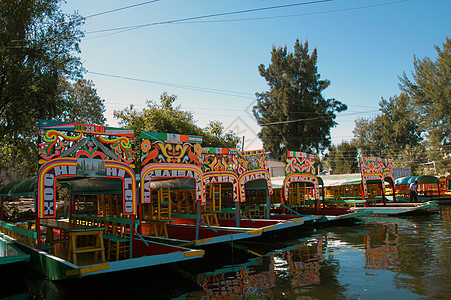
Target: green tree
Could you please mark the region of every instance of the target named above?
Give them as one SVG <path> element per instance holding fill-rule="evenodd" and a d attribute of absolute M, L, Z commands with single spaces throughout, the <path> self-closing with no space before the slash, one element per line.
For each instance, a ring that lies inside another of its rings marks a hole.
<path fill-rule="evenodd" d="M 358 150 L 355 144 L 344 141 L 340 144 L 336 146 L 333 145 L 330 147 L 328 152 L 323 159 L 325 167 L 323 168 L 327 171 L 330 170 L 332 174 L 348 174 L 361 172 L 360 171 L 357 158 L 358 154 Z"/>
<path fill-rule="evenodd" d="M 399 152 L 409 147 L 416 147 L 420 145 L 421 137 L 421 132 L 418 125 L 412 117 L 411 110 L 409 103 L 409 99 L 406 94 L 402 93 L 396 97 L 390 97 L 389 101 L 382 98 L 379 104 L 381 113 L 375 117 L 366 119 L 362 118 L 356 120 L 356 125 L 353 131 L 354 135 L 353 141 L 360 150 L 362 155 L 367 156 L 378 156 L 388 158 L 393 158 L 397 157 Z"/>
<path fill-rule="evenodd" d="M 286 47 L 273 47 L 271 55 L 271 64 L 266 68 L 263 64 L 259 66 L 260 75 L 265 78 L 271 90 L 257 94 L 257 105 L 253 107 L 253 113 L 258 123 L 263 127 L 258 136 L 262 140 L 264 148 L 270 152 L 271 157 L 281 159 L 287 151 L 301 151 L 311 153 L 318 153 L 330 146 L 330 129 L 336 125 L 336 113 L 346 110 L 347 106 L 334 99 L 325 99 L 321 94 L 331 83 L 327 80 L 321 80 L 317 70 L 317 52 L 316 48 L 309 54 L 308 41 L 303 44 L 296 40 L 293 53 L 289 53 Z"/>
<path fill-rule="evenodd" d="M 120 125 L 134 130 L 136 139 L 135 144 L 140 146 L 140 131 L 164 132 L 200 136 L 203 138 L 202 146 L 220 147 L 227 148 L 236 148 L 239 138 L 232 132 L 224 133 L 222 123 L 217 121 L 211 121 L 205 129 L 198 127 L 191 112 L 182 111 L 179 106 L 175 107 L 173 105 L 177 98 L 175 95 L 168 95 L 165 91 L 160 97 L 160 105 L 150 100 L 146 101 L 147 107 L 140 111 L 132 105 L 122 110 L 114 111 L 114 117 L 118 119 Z M 138 158 L 138 152 L 136 158 Z"/>
<path fill-rule="evenodd" d="M 78 14 L 70 15 L 64 14 L 60 7 L 61 0 L 19 0 L 15 1 L 0 1 L 0 137 L 2 141 L 0 152 L 0 162 L 2 167 L 13 173 L 13 177 L 25 176 L 36 172 L 35 164 L 28 164 L 37 157 L 36 138 L 37 126 L 39 118 L 52 119 L 60 117 L 67 107 L 67 102 L 61 101 L 59 85 L 61 76 L 74 79 L 81 77 L 83 71 L 80 59 L 73 54 L 79 52 L 79 42 L 83 35 L 79 27 L 83 24 L 83 20 Z"/>
<path fill-rule="evenodd" d="M 64 110 L 64 103 L 58 102 L 58 85 L 60 76 L 76 78 L 81 76 L 81 60 L 72 54 L 79 51 L 79 41 L 83 35 L 80 27 L 83 21 L 78 15 L 65 15 L 59 7 L 61 0 L 19 0 L 17 1 L 0 1 L 0 21 L 2 25 L 0 31 L 0 137 L 4 138 L 7 134 L 26 136 L 28 131 L 36 129 L 37 119 L 42 118 L 52 119 Z"/>
<path fill-rule="evenodd" d="M 428 56 L 421 60 L 414 56 L 414 70 L 412 73 L 412 82 L 404 72 L 403 77 L 399 77 L 401 90 L 405 92 L 410 98 L 413 109 L 412 111 L 418 119 L 419 124 L 421 129 L 425 130 L 427 137 L 432 144 L 439 145 L 449 144 L 451 141 L 451 40 L 447 37 L 442 50 L 439 46 L 435 46 L 437 53 L 437 60 L 433 61 Z"/>
<path fill-rule="evenodd" d="M 91 80 L 81 79 L 83 80 L 78 80 L 72 83 L 63 77 L 60 77 L 59 90 L 59 101 L 66 104 L 65 109 L 56 118 L 59 120 L 70 122 L 75 122 L 89 124 L 104 125 L 106 121 L 104 114 L 105 112 L 104 100 L 98 96 L 94 84 Z"/>
<path fill-rule="evenodd" d="M 451 164 L 449 157 L 451 154 L 451 50 L 451 40 L 447 37 L 441 48 L 435 44 L 435 49 L 437 53 L 437 59 L 433 60 L 428 57 L 421 59 L 414 56 L 414 68 L 411 81 L 404 71 L 403 77 L 399 77 L 401 90 L 403 91 L 410 97 L 412 109 L 412 117 L 417 118 L 420 129 L 424 130 L 426 139 L 424 144 L 428 149 L 428 161 L 433 162 L 438 173 L 443 172 L 449 172 Z"/>

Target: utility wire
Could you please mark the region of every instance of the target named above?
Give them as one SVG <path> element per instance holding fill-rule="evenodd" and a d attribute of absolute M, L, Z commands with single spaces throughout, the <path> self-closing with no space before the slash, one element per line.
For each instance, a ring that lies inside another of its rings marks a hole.
<path fill-rule="evenodd" d="M 246 18 L 239 19 L 219 20 L 194 21 L 183 21 L 179 23 L 215 23 L 230 22 L 247 21 L 264 20 L 269 19 L 286 18 L 302 16 L 313 15 L 323 14 L 330 13 L 335 13 L 339 12 L 357 10 L 376 7 L 390 5 L 410 1 L 408 0 L 398 0 L 400 1 L 395 1 L 377 4 L 355 7 L 346 8 L 340 9 L 330 10 L 315 12 L 296 14 L 287 15 L 273 16 L 264 17 Z"/>
<path fill-rule="evenodd" d="M 57 25 L 74 21 L 95 17 L 106 14 L 123 10 L 140 6 L 156 2 L 161 1 L 159 0 L 150 0 L 152 1 L 148 1 L 131 5 L 115 9 L 98 13 L 92 14 L 85 17 L 81 17 L 64 21 L 59 23 L 57 23 Z"/>
<path fill-rule="evenodd" d="M 130 26 L 114 28 L 88 32 L 85 34 L 99 33 L 113 31 L 125 31 L 139 29 L 145 27 L 166 24 L 170 24 L 191 21 L 196 20 L 216 17 L 223 16 L 240 14 L 253 12 L 269 10 L 292 7 L 305 5 L 316 4 L 335 1 L 336 0 L 318 0 L 316 1 L 305 2 L 299 3 L 282 5 L 267 7 L 250 9 L 238 11 L 218 13 L 205 15 L 201 16 L 190 17 L 165 21 L 155 22 L 146 24 Z"/>
<path fill-rule="evenodd" d="M 96 75 L 122 79 L 134 81 L 147 83 L 175 87 L 190 90 L 203 92 L 216 94 L 235 97 L 251 99 L 256 99 L 246 95 L 253 95 L 248 93 L 225 90 L 207 88 L 180 84 L 163 82 L 140 79 L 129 77 L 117 75 L 108 74 L 96 72 L 88 71 L 88 73 Z"/>

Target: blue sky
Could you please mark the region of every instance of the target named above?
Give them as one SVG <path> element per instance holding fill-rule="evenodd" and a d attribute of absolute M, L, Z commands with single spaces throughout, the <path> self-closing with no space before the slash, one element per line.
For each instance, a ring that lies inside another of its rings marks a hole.
<path fill-rule="evenodd" d="M 126 1 L 112 0 L 69 0 L 63 7 L 65 12 L 77 11 L 87 19 L 84 28 L 86 35 L 81 44 L 81 57 L 88 72 L 84 77 L 93 81 L 99 96 L 105 100 L 107 123 L 111 126 L 119 126 L 111 113 L 133 104 L 139 109 L 144 108 L 147 99 L 158 101 L 163 92 L 178 96 L 176 103 L 184 110 L 193 112 L 199 126 L 205 127 L 210 119 L 222 122 L 226 131 L 232 130 L 240 136 L 245 136 L 245 150 L 261 149 L 262 145 L 256 136 L 260 129 L 252 115 L 251 109 L 255 102 L 255 93 L 269 90 L 266 82 L 258 73 L 258 65 L 270 63 L 272 47 L 287 46 L 291 53 L 297 37 L 302 42 L 307 40 L 312 51 L 316 46 L 318 53 L 318 73 L 332 84 L 323 92 L 324 98 L 334 98 L 348 105 L 348 110 L 339 114 L 337 119 L 338 125 L 331 130 L 332 142 L 338 144 L 353 137 L 354 120 L 359 117 L 371 117 L 377 114 L 381 97 L 387 98 L 400 94 L 397 77 L 405 72 L 410 76 L 413 66 L 413 56 L 436 58 L 435 44 L 441 46 L 451 31 L 451 0 L 336 0 L 332 1 L 262 0 L 162 0 L 112 12 L 110 11 L 151 1 L 141 0 Z M 251 12 L 193 19 L 182 22 L 176 20 L 248 10 Z M 131 30 L 110 30 L 144 24 L 154 24 Z M 293 6 L 261 10 L 254 10 L 284 5 Z"/>

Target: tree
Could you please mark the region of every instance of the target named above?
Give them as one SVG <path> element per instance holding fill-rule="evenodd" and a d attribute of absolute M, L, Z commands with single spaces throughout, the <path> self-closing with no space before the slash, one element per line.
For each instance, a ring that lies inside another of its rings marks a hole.
<path fill-rule="evenodd" d="M 332 145 L 329 149 L 329 152 L 325 155 L 324 159 L 325 165 L 325 170 L 330 170 L 334 174 L 347 174 L 356 173 L 360 172 L 360 171 L 357 159 L 358 155 L 358 150 L 355 144 L 351 143 L 345 141 L 340 144 L 336 146 Z"/>
<path fill-rule="evenodd" d="M 273 47 L 271 55 L 271 64 L 266 68 L 262 63 L 259 67 L 260 76 L 264 77 L 271 89 L 267 92 L 257 93 L 257 105 L 253 107 L 253 113 L 258 123 L 263 127 L 258 136 L 262 140 L 264 148 L 270 152 L 270 156 L 277 159 L 281 159 L 287 151 L 300 151 L 312 153 L 318 153 L 330 146 L 330 129 L 338 124 L 334 121 L 337 113 L 346 110 L 347 106 L 334 99 L 324 99 L 321 93 L 331 84 L 328 80 L 320 80 L 320 76 L 317 72 L 317 52 L 316 47 L 310 55 L 307 41 L 303 45 L 297 39 L 294 48 L 294 53 L 288 53 L 287 47 Z"/>
<path fill-rule="evenodd" d="M 419 126 L 425 133 L 426 140 L 424 144 L 428 150 L 428 159 L 427 163 L 434 163 L 436 172 L 449 172 L 450 167 L 451 145 L 451 41 L 447 36 L 445 41 L 442 46 L 442 50 L 438 45 L 434 45 L 438 57 L 435 61 L 427 57 L 420 59 L 414 56 L 414 68 L 411 81 L 404 71 L 403 77 L 399 77 L 401 90 L 403 91 L 410 97 L 413 115 L 418 121 Z"/>
<path fill-rule="evenodd" d="M 222 123 L 217 121 L 210 121 L 209 125 L 204 129 L 197 126 L 192 113 L 180 110 L 180 107 L 173 107 L 173 103 L 177 100 L 177 95 L 168 95 L 165 91 L 160 97 L 160 101 L 161 105 L 149 100 L 146 101 L 147 107 L 140 111 L 136 110 L 133 105 L 118 111 L 114 111 L 114 117 L 119 119 L 119 124 L 124 127 L 133 129 L 135 133 L 135 142 L 138 146 L 141 142 L 140 137 L 140 131 L 164 132 L 199 136 L 203 137 L 202 146 L 206 146 L 228 148 L 236 148 L 239 138 L 232 132 L 224 133 Z M 137 160 L 140 151 L 137 151 Z"/>
<path fill-rule="evenodd" d="M 104 106 L 104 100 L 99 97 L 92 82 L 87 80 L 79 80 L 72 83 L 60 75 L 60 80 L 57 91 L 58 91 L 57 99 L 60 104 L 65 103 L 65 108 L 53 119 L 69 122 L 75 122 L 89 124 L 104 125 L 106 120 L 104 116 L 105 109 Z M 0 164 L 8 169 L 12 178 L 31 176 L 36 174 L 37 166 L 37 147 L 36 143 L 37 139 L 37 125 L 30 121 L 30 132 L 21 134 L 16 133 L 12 135 L 9 134 L 5 136 L 0 147 Z"/>
<path fill-rule="evenodd" d="M 0 1 L 0 137 L 2 141 L 0 148 L 0 163 L 12 179 L 36 174 L 37 166 L 37 132 L 39 119 L 52 119 L 96 124 L 101 125 L 105 123 L 103 100 L 97 96 L 93 83 L 82 79 L 83 70 L 81 60 L 75 55 L 80 52 L 79 43 L 83 35 L 81 28 L 84 21 L 78 14 L 68 15 L 63 13 L 60 5 L 64 0 L 23 0 L 11 1 Z"/>
<path fill-rule="evenodd" d="M 59 102 L 65 103 L 66 107 L 56 118 L 59 120 L 70 122 L 75 122 L 89 124 L 104 125 L 106 121 L 104 114 L 105 111 L 104 100 L 98 96 L 93 82 L 85 79 L 78 80 L 73 83 L 61 76 L 59 86 Z"/>
<path fill-rule="evenodd" d="M 421 132 L 418 125 L 412 117 L 411 110 L 409 104 L 409 99 L 406 94 L 402 93 L 396 97 L 390 97 L 389 101 L 382 98 L 379 104 L 381 113 L 373 118 L 366 119 L 362 118 L 356 120 L 356 125 L 353 131 L 354 135 L 353 141 L 361 151 L 361 154 L 365 156 L 376 156 L 388 158 L 393 158 L 397 157 L 399 152 L 405 149 L 419 146 L 421 141 Z"/>
<path fill-rule="evenodd" d="M 414 56 L 414 70 L 412 73 L 413 82 L 408 78 L 405 72 L 402 77 L 399 77 L 401 90 L 405 92 L 410 98 L 413 111 L 418 120 L 421 129 L 425 130 L 426 134 L 432 145 L 445 145 L 451 143 L 451 40 L 447 37 L 442 50 L 438 46 L 434 46 L 437 52 L 437 60 L 433 61 L 428 56 L 421 60 Z"/>
<path fill-rule="evenodd" d="M 83 35 L 80 27 L 84 20 L 77 15 L 64 15 L 59 5 L 62 0 L 20 0 L 16 1 L 0 1 L 0 21 L 2 25 L 0 31 L 0 138 L 4 139 L 6 135 L 25 136 L 31 131 L 35 131 L 38 118 L 52 119 L 64 110 L 64 103 L 58 102 L 58 84 L 60 76 L 80 79 L 82 70 L 80 58 L 74 56 L 73 52 L 79 52 L 78 43 Z"/>

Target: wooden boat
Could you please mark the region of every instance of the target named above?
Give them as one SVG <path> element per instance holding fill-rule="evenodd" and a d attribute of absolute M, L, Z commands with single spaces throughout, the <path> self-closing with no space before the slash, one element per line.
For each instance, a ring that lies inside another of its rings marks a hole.
<path fill-rule="evenodd" d="M 371 211 L 373 215 L 397 215 L 418 214 L 422 214 L 435 213 L 438 206 L 438 201 L 426 201 L 428 202 L 416 203 L 386 203 L 385 205 L 381 204 L 376 204 L 372 206 L 366 207 L 355 207 L 349 208 L 353 211 L 360 212 Z"/>
<path fill-rule="evenodd" d="M 204 246 L 244 239 L 253 238 L 262 234 L 262 229 L 253 227 L 243 227 L 225 226 L 218 223 L 218 215 L 214 198 L 205 198 L 206 192 L 204 185 L 204 173 L 202 167 L 202 137 L 176 134 L 149 132 L 141 132 L 141 159 L 142 163 L 140 192 L 142 196 L 139 207 L 140 233 L 147 240 L 157 240 L 185 246 Z M 167 149 L 174 149 L 168 152 Z"/>
<path fill-rule="evenodd" d="M 141 189 L 142 199 L 139 212 L 141 234 L 147 239 L 163 239 L 186 245 L 201 246 L 256 237 L 266 232 L 302 225 L 305 221 L 298 217 L 296 220 L 272 219 L 266 216 L 265 205 L 257 205 L 251 201 L 244 204 L 247 192 L 254 183 L 265 193 L 272 192 L 268 170 L 257 165 L 249 167 L 247 156 L 261 156 L 259 160 L 262 165 L 266 162 L 263 151 L 239 152 L 233 149 L 211 148 L 200 147 L 201 137 L 150 132 L 141 132 L 142 143 L 141 147 L 142 153 Z M 178 149 L 169 153 L 164 149 Z M 246 167 L 238 163 L 240 159 Z"/>
<path fill-rule="evenodd" d="M 20 196 L 32 196 L 34 204 L 35 218 L 25 224 L 1 223 L 0 228 L 9 241 L 26 253 L 30 255 L 30 265 L 51 280 L 70 279 L 164 264 L 203 257 L 204 251 L 143 240 L 136 230 L 139 222 L 135 217 L 137 209 L 136 176 L 132 168 L 133 156 L 132 143 L 133 131 L 92 125 L 41 120 L 39 133 L 40 165 L 37 177 L 16 182 L 2 188 L 0 192 L 2 208 L 5 197 Z M 115 214 L 107 207 L 99 205 L 94 214 L 80 212 L 80 198 L 76 195 L 93 195 L 97 195 L 96 200 L 103 197 L 116 202 L 115 208 L 121 208 Z M 67 218 L 59 219 L 57 203 L 57 194 L 67 190 L 70 205 Z M 60 131 L 71 132 L 66 134 Z"/>
<path fill-rule="evenodd" d="M 395 193 L 396 189 L 396 181 L 394 180 L 393 171 L 391 160 L 377 157 L 360 157 L 361 173 L 357 174 L 331 175 L 321 176 L 324 183 L 324 205 L 332 205 L 338 207 L 348 207 L 351 211 L 358 212 L 371 212 L 375 215 L 390 214 L 429 213 L 435 210 L 436 206 L 436 202 L 432 201 L 424 204 L 418 203 L 414 205 L 399 201 Z M 390 191 L 393 195 L 386 195 L 386 190 Z M 385 186 L 388 182 L 388 188 Z"/>
<path fill-rule="evenodd" d="M 314 222 L 321 223 L 336 221 L 353 219 L 367 214 L 371 212 L 359 212 L 351 211 L 348 207 L 334 205 L 337 204 L 325 200 L 323 195 L 321 200 L 321 188 L 324 184 L 322 179 L 316 176 L 313 164 L 315 155 L 301 152 L 287 151 L 287 161 L 285 169 L 286 176 L 274 179 L 273 181 L 277 187 L 277 191 L 280 196 L 280 200 L 275 197 L 272 202 L 272 215 L 276 218 L 284 218 L 296 216 L 315 216 Z"/>
<path fill-rule="evenodd" d="M 222 226 L 241 228 L 258 228 L 262 230 L 263 234 L 275 231 L 296 228 L 320 218 L 315 216 L 304 216 L 300 215 L 286 216 L 271 215 L 271 196 L 273 192 L 271 180 L 267 166 L 265 150 L 239 151 L 235 149 L 219 148 L 204 148 L 203 162 L 204 172 L 204 183 L 205 195 L 207 199 L 212 198 L 213 208 L 206 208 L 206 212 L 215 212 L 218 216 L 218 224 Z"/>
<path fill-rule="evenodd" d="M 450 187 L 446 180 L 448 180 L 444 176 L 440 178 L 435 176 L 427 175 L 422 175 L 420 176 L 413 176 L 397 178 L 395 182 L 396 184 L 396 201 L 401 202 L 412 202 L 410 198 L 410 194 L 409 187 L 415 180 L 418 181 L 419 185 L 417 192 L 418 192 L 418 202 L 436 201 L 440 204 L 451 204 L 451 193 L 448 193 L 447 187 Z"/>

